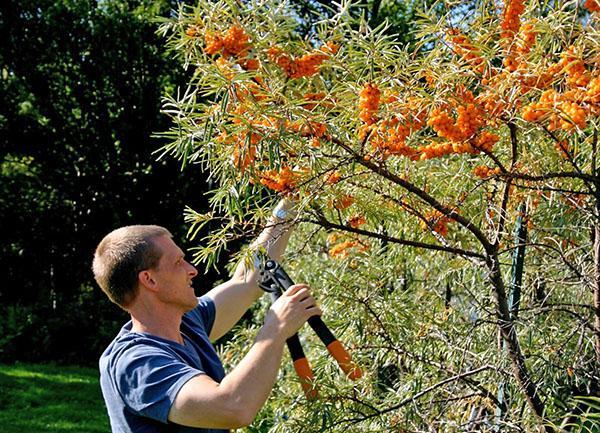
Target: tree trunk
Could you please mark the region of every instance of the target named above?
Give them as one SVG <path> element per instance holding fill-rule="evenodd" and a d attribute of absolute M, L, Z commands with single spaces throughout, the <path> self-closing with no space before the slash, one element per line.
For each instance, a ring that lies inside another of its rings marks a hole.
<path fill-rule="evenodd" d="M 596 222 L 594 229 L 594 243 L 593 247 L 594 255 L 594 278 L 593 293 L 595 317 L 595 345 L 596 361 L 600 366 L 600 223 Z M 597 198 L 597 209 L 600 205 Z"/>
<path fill-rule="evenodd" d="M 537 416 L 542 422 L 546 421 L 544 416 L 545 406 L 541 400 L 536 386 L 533 382 L 525 362 L 514 326 L 514 323 L 509 310 L 506 291 L 500 268 L 500 263 L 496 251 L 488 254 L 487 264 L 490 271 L 489 277 L 494 289 L 494 294 L 496 302 L 496 312 L 500 334 L 505 343 L 505 348 L 511 362 L 514 376 L 530 407 Z M 552 428 L 548 426 L 544 426 L 545 432 L 553 432 Z"/>

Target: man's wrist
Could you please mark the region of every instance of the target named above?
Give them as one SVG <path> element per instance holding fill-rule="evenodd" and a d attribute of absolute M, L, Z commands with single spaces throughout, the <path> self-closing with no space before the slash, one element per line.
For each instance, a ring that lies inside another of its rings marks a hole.
<path fill-rule="evenodd" d="M 297 212 L 295 207 L 296 203 L 289 199 L 283 198 L 277 205 L 273 210 L 272 215 L 276 222 L 286 222 L 296 217 Z"/>

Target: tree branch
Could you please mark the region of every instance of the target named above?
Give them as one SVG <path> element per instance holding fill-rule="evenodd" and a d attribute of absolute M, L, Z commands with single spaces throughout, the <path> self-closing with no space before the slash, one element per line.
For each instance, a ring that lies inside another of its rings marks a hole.
<path fill-rule="evenodd" d="M 317 220 L 311 219 L 304 219 L 303 221 L 318 225 L 325 228 L 334 229 L 357 234 L 386 241 L 392 243 L 425 249 L 439 251 L 485 260 L 485 256 L 480 253 L 453 247 L 448 247 L 403 239 L 394 237 L 381 233 L 373 232 L 365 230 L 331 222 L 322 218 Z"/>
<path fill-rule="evenodd" d="M 369 415 L 366 415 L 362 417 L 342 420 L 336 423 L 336 425 L 346 423 L 358 423 L 384 414 L 398 409 L 411 403 L 430 392 L 447 384 L 479 373 L 483 371 L 493 369 L 492 366 L 487 365 L 482 367 L 453 376 L 435 384 L 412 396 L 404 400 L 397 404 Z"/>
<path fill-rule="evenodd" d="M 492 250 L 492 245 L 484 233 L 470 220 L 460 215 L 457 211 L 442 204 L 436 199 L 420 188 L 388 170 L 384 167 L 364 158 L 349 146 L 335 137 L 331 137 L 331 141 L 345 150 L 352 155 L 357 162 L 376 173 L 412 193 L 446 216 L 454 220 L 471 232 L 480 242 L 486 251 Z"/>

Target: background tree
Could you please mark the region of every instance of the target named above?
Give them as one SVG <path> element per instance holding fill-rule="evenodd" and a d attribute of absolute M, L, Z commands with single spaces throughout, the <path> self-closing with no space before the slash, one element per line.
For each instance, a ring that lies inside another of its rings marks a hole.
<path fill-rule="evenodd" d="M 161 38 L 157 37 L 152 19 L 158 14 L 168 15 L 174 5 L 167 1 L 47 1 L 4 1 L 0 7 L 0 29 L 3 36 L 0 42 L 0 94 L 3 101 L 0 116 L 0 263 L 4 275 L 0 290 L 0 359 L 5 360 L 52 360 L 96 364 L 98 356 L 127 316 L 108 302 L 93 281 L 90 269 L 92 252 L 97 242 L 109 231 L 121 225 L 137 223 L 157 223 L 170 228 L 179 241 L 184 241 L 183 207 L 186 203 L 202 209 L 206 204 L 202 191 L 206 189 L 205 176 L 193 168 L 182 174 L 178 163 L 171 160 L 155 161 L 154 151 L 163 144 L 151 134 L 167 127 L 166 119 L 160 112 L 161 96 L 166 89 L 172 91 L 186 80 L 186 74 L 177 62 L 163 53 Z M 198 278 L 198 290 L 206 289 L 216 277 L 214 273 L 204 279 Z"/>
<path fill-rule="evenodd" d="M 597 4 L 588 0 L 583 21 L 579 4 L 567 1 L 555 7 L 509 0 L 499 8 L 491 2 L 474 2 L 471 9 L 439 3 L 423 14 L 417 51 L 398 46 L 387 34 L 356 21 L 347 2 L 307 39 L 295 32 L 297 26 L 289 7 L 266 1 L 247 9 L 230 2 L 204 3 L 162 26 L 170 43 L 196 71 L 184 96 L 172 98 L 166 108 L 176 124 L 165 152 L 204 164 L 218 184 L 212 195 L 212 214 L 187 214 L 197 227 L 220 217 L 223 225 L 206 239 L 197 257 L 204 260 L 219 252 L 231 232 L 250 232 L 262 221 L 276 194 L 295 194 L 301 202 L 300 232 L 290 268 L 295 275 L 321 289 L 325 313 L 344 312 L 335 322 L 369 374 L 355 385 L 340 379 L 326 359 L 314 361 L 322 398 L 308 407 L 286 380 L 260 426 L 278 431 L 323 430 L 340 431 L 441 429 L 448 432 L 496 427 L 505 431 L 553 430 L 555 424 L 570 424 L 572 414 L 585 410 L 575 396 L 598 394 L 599 313 L 597 273 L 597 197 L 598 45 Z M 245 331 L 224 350 L 228 361 L 233 356 L 252 331 Z M 525 271 L 518 271 L 526 250 Z M 583 421 L 578 429 L 595 428 Z"/>

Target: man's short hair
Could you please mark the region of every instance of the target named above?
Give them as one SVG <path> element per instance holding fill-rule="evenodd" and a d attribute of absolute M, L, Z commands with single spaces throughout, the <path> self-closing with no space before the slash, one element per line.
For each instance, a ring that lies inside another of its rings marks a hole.
<path fill-rule="evenodd" d="M 133 225 L 119 228 L 106 235 L 98 245 L 94 255 L 92 268 L 96 282 L 112 301 L 124 309 L 135 299 L 138 291 L 138 275 L 141 270 L 156 268 L 162 254 L 161 250 L 154 241 L 157 237 L 166 236 L 172 237 L 171 233 L 165 228 L 154 225 Z"/>

